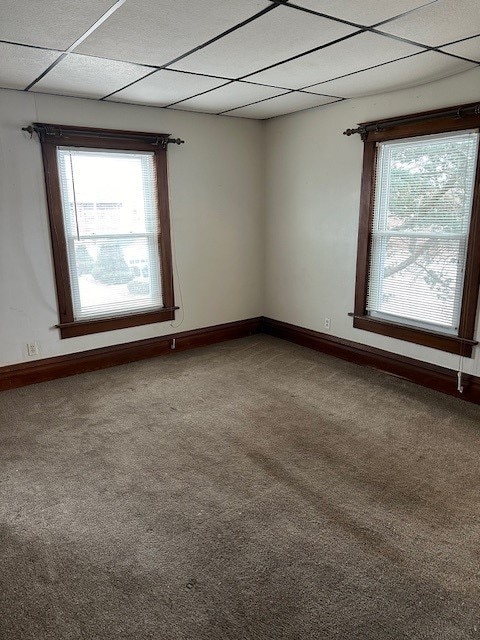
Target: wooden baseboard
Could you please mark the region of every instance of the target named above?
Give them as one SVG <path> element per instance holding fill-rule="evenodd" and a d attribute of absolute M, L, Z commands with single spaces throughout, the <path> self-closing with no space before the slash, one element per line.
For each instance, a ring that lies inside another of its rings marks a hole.
<path fill-rule="evenodd" d="M 408 380 L 423 386 L 475 403 L 480 404 L 480 377 L 464 374 L 463 379 L 464 393 L 457 392 L 457 371 L 424 362 L 351 341 L 268 318 L 263 318 L 262 327 L 262 332 L 358 364 L 371 367 Z"/>
<path fill-rule="evenodd" d="M 372 367 L 432 389 L 472 402 L 480 404 L 480 377 L 463 375 L 464 393 L 460 394 L 456 389 L 457 373 L 453 370 L 395 354 L 376 348 L 272 319 L 259 317 L 250 319 L 152 338 L 103 348 L 0 367 L 0 391 L 118 365 L 243 337 L 262 332 L 361 365 Z M 171 348 L 175 339 L 175 351 Z"/>
<path fill-rule="evenodd" d="M 262 318 L 255 318 L 152 338 L 128 343 L 65 355 L 0 367 L 0 390 L 5 390 L 45 381 L 127 363 L 156 356 L 163 355 L 243 337 L 261 332 Z M 172 349 L 172 340 L 175 340 L 175 350 Z"/>

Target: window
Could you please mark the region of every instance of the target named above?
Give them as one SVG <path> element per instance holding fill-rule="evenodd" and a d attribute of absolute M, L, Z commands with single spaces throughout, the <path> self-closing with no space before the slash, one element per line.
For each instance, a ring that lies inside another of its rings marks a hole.
<path fill-rule="evenodd" d="M 169 136 L 110 131 L 94 129 L 88 130 L 50 125 L 35 125 L 41 139 L 45 170 L 59 311 L 59 329 L 63 338 L 169 320 L 174 318 L 174 309 L 166 167 L 166 144 Z"/>
<path fill-rule="evenodd" d="M 474 113 L 463 118 L 443 117 L 437 111 L 396 121 L 384 121 L 364 129 L 365 143 L 354 321 L 354 327 L 471 357 L 478 295 L 480 251 L 479 226 L 480 191 L 479 140 L 480 113 Z"/>

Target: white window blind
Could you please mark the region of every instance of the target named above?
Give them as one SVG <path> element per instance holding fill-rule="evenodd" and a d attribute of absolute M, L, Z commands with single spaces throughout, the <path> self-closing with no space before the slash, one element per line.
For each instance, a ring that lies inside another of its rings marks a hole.
<path fill-rule="evenodd" d="M 402 324 L 458 335 L 467 246 L 474 185 L 479 131 L 463 131 L 458 133 L 451 133 L 378 143 L 374 209 L 371 244 L 367 309 L 369 315 Z"/>
<path fill-rule="evenodd" d="M 154 158 L 154 153 L 58 147 L 57 154 L 61 187 L 62 205 L 75 319 L 108 317 L 157 309 L 163 306 L 162 298 L 158 238 L 158 223 Z"/>

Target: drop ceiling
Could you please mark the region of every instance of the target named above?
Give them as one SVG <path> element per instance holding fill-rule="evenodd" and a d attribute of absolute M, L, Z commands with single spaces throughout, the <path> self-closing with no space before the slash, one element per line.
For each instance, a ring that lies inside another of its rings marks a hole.
<path fill-rule="evenodd" d="M 2 0 L 0 8 L 0 87 L 181 110 L 263 119 L 356 97 L 418 85 L 469 70 L 480 64 L 480 19 L 479 0 L 116 0 Z"/>

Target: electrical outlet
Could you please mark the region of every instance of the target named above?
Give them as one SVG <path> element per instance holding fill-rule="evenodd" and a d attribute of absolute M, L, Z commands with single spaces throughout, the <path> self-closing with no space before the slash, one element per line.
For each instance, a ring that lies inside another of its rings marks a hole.
<path fill-rule="evenodd" d="M 39 354 L 39 348 L 37 343 L 35 342 L 30 342 L 28 343 L 27 344 L 27 352 L 28 356 L 38 356 Z"/>
<path fill-rule="evenodd" d="M 330 318 L 325 317 L 324 322 L 325 329 L 330 330 L 331 326 L 331 322 Z"/>

